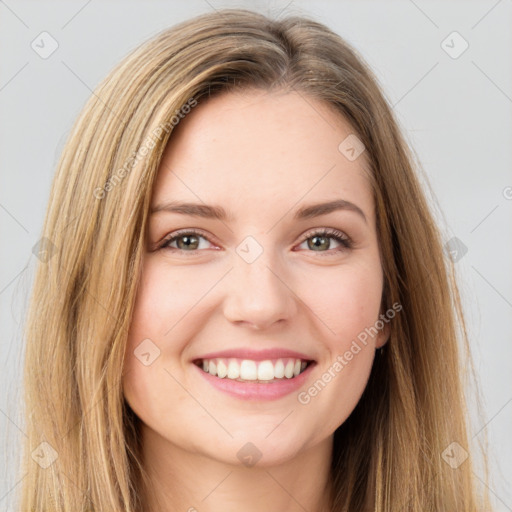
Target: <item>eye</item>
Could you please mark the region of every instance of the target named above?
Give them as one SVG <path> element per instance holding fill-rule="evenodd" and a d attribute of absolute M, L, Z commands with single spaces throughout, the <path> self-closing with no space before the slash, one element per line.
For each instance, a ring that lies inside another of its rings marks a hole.
<path fill-rule="evenodd" d="M 198 231 L 189 229 L 176 232 L 166 238 L 159 247 L 162 249 L 176 250 L 186 252 L 194 252 L 200 249 L 208 249 L 209 240 Z M 205 244 L 201 242 L 205 240 Z"/>
<path fill-rule="evenodd" d="M 307 233 L 301 245 L 307 244 L 307 248 L 312 250 L 314 252 L 319 252 L 331 254 L 341 252 L 352 248 L 352 242 L 343 232 L 333 229 L 323 229 Z M 332 244 L 331 240 L 335 240 L 338 246 L 337 248 L 332 248 Z"/>

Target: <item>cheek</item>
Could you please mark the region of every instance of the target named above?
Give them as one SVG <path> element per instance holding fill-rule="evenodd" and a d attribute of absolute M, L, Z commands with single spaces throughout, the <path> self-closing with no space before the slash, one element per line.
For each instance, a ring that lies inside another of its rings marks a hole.
<path fill-rule="evenodd" d="M 125 353 L 123 385 L 124 394 L 131 407 L 139 416 L 144 418 L 157 417 L 163 408 L 167 407 L 165 395 L 172 392 L 175 401 L 186 399 L 185 395 L 181 396 L 179 388 L 168 373 L 179 371 L 181 357 L 197 329 L 197 323 L 194 319 L 194 312 L 200 310 L 201 300 L 219 278 L 211 272 L 198 276 L 197 266 L 171 266 L 164 260 L 151 259 L 150 255 L 146 260 L 140 282 L 130 326 Z"/>
<path fill-rule="evenodd" d="M 301 297 L 309 297 L 307 304 L 326 327 L 325 332 L 329 334 L 329 344 L 331 349 L 341 350 L 361 333 L 375 324 L 378 318 L 380 309 L 383 282 L 381 268 L 377 265 L 362 262 L 358 264 L 341 266 L 335 270 L 331 268 L 326 271 L 318 272 L 313 280 L 309 280 L 310 286 L 301 292 Z"/>
<path fill-rule="evenodd" d="M 199 276 L 197 271 L 192 267 L 166 265 L 165 261 L 154 261 L 148 260 L 145 266 L 137 296 L 130 328 L 129 341 L 133 345 L 146 338 L 153 339 L 162 345 L 168 345 L 172 339 L 173 352 L 182 349 L 178 342 L 187 336 L 184 330 L 191 323 L 186 321 L 193 310 L 218 277 L 210 275 Z M 175 334 L 179 332 L 179 337 Z"/>
<path fill-rule="evenodd" d="M 154 390 L 165 390 L 169 388 L 169 376 L 164 369 L 168 367 L 169 357 L 181 349 L 178 345 L 172 347 L 170 355 L 169 350 L 173 327 L 186 312 L 187 306 L 186 297 L 178 296 L 174 291 L 176 287 L 172 281 L 170 273 L 163 272 L 154 265 L 146 263 L 139 286 L 127 340 L 124 363 L 123 384 L 124 395 L 134 411 L 142 418 L 151 417 L 160 410 L 159 395 Z"/>
<path fill-rule="evenodd" d="M 332 268 L 326 273 L 318 273 L 314 282 L 308 305 L 322 322 L 317 325 L 325 335 L 321 338 L 326 352 L 319 365 L 309 387 L 302 390 L 298 397 L 299 404 L 303 405 L 310 421 L 316 421 L 321 418 L 323 433 L 332 432 L 347 419 L 359 401 L 368 381 L 375 354 L 374 339 L 369 333 L 379 316 L 383 281 L 379 260 L 369 259 L 338 267 L 334 272 Z"/>

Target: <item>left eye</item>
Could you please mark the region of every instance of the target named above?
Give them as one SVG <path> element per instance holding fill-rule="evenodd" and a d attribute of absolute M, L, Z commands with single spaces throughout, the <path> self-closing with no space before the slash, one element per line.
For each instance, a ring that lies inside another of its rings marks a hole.
<path fill-rule="evenodd" d="M 342 251 L 351 248 L 352 245 L 350 240 L 342 233 L 335 230 L 326 230 L 312 233 L 304 239 L 301 245 L 307 243 L 307 247 L 314 252 L 327 252 L 332 249 L 335 252 Z M 331 248 L 331 240 L 335 240 L 338 245 L 338 248 Z"/>

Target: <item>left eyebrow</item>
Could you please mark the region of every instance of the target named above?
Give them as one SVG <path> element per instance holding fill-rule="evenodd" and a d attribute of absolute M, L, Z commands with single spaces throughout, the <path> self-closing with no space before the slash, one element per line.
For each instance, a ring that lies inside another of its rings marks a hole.
<path fill-rule="evenodd" d="M 220 206 L 214 206 L 203 204 L 189 203 L 174 201 L 158 205 L 151 209 L 151 215 L 163 211 L 224 221 L 229 220 L 233 220 L 233 215 L 228 215 L 225 209 Z M 367 224 L 367 219 L 362 209 L 352 202 L 342 199 L 338 199 L 330 202 L 313 204 L 305 206 L 296 211 L 294 215 L 294 220 L 301 220 L 310 219 L 318 216 L 325 215 L 338 210 L 348 210 L 357 213 Z"/>
<path fill-rule="evenodd" d="M 338 199 L 330 202 L 314 204 L 303 207 L 296 212 L 294 216 L 294 220 L 301 220 L 308 219 L 327 214 L 339 210 L 349 210 L 354 212 L 361 216 L 367 224 L 367 219 L 362 209 L 353 203 L 342 199 Z"/>

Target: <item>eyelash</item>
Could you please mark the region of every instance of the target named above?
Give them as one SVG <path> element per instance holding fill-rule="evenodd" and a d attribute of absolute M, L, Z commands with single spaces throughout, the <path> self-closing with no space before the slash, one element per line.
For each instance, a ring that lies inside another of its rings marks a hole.
<path fill-rule="evenodd" d="M 301 245 L 309 239 L 317 236 L 331 238 L 340 243 L 341 247 L 324 251 L 318 251 L 319 254 L 323 256 L 331 256 L 340 252 L 346 251 L 352 248 L 353 244 L 350 238 L 340 231 L 330 228 L 325 228 L 310 232 L 309 232 L 303 237 L 299 245 Z M 194 229 L 183 229 L 175 232 L 165 238 L 159 246 L 158 249 L 177 251 L 184 253 L 191 253 L 186 256 L 192 256 L 201 251 L 197 249 L 188 251 L 179 249 L 180 248 L 169 247 L 169 244 L 175 241 L 185 235 L 194 235 L 205 239 L 211 243 L 207 236 L 202 232 Z M 311 250 L 307 252 L 318 252 Z"/>

